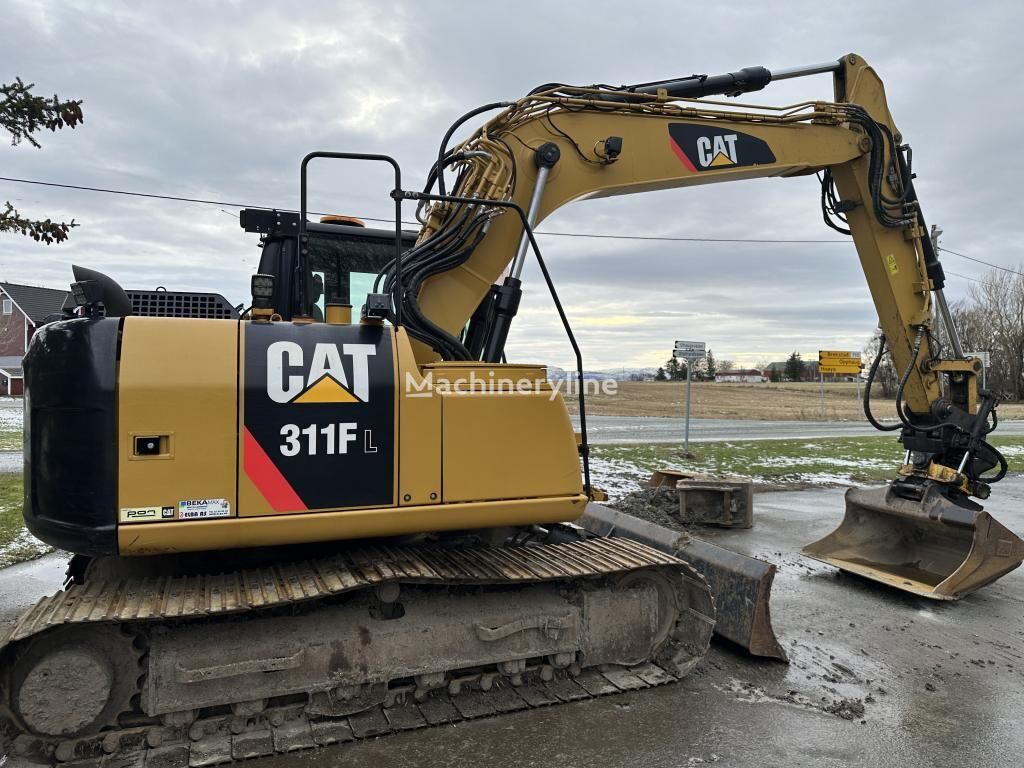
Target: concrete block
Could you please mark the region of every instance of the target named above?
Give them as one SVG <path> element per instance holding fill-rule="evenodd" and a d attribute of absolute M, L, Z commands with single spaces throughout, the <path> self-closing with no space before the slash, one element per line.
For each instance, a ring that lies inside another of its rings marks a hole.
<path fill-rule="evenodd" d="M 675 485 L 679 500 L 679 519 L 683 523 L 747 529 L 753 526 L 753 483 L 748 479 L 732 476 L 716 476 L 693 473 L 680 473 Z"/>

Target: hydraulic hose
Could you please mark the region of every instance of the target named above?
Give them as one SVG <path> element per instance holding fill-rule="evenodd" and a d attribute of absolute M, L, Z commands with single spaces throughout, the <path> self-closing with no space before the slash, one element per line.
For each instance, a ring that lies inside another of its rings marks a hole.
<path fill-rule="evenodd" d="M 894 431 L 902 428 L 901 424 L 887 426 L 882 424 L 876 420 L 871 411 L 870 404 L 870 395 L 872 386 L 885 351 L 886 339 L 883 333 L 880 337 L 879 351 L 870 368 L 862 400 L 864 413 L 868 421 L 876 430 L 883 431 Z"/>
<path fill-rule="evenodd" d="M 922 344 L 925 327 L 919 325 L 912 349 L 911 359 L 900 381 L 896 395 L 896 410 L 902 424 L 909 429 L 917 429 L 908 419 L 905 414 L 903 408 L 903 394 L 907 383 L 916 365 Z"/>
<path fill-rule="evenodd" d="M 444 174 L 445 156 L 448 152 L 447 145 L 455 131 L 469 119 L 479 114 L 496 109 L 512 106 L 514 102 L 500 101 L 490 103 L 476 108 L 466 113 L 456 120 L 448 129 L 443 138 L 439 149 L 437 161 L 437 178 L 439 194 L 443 195 L 447 194 L 444 181 Z"/>

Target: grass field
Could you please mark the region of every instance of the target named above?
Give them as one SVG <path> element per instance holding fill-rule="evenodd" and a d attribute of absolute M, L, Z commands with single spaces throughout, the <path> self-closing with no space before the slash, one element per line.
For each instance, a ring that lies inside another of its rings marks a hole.
<path fill-rule="evenodd" d="M 627 445 L 595 445 L 591 447 L 593 483 L 615 495 L 637 489 L 635 484 L 645 482 L 653 470 L 668 467 L 720 475 L 727 474 L 748 476 L 758 483 L 773 486 L 795 486 L 884 482 L 893 478 L 903 459 L 903 450 L 894 437 L 872 437 L 718 442 L 695 444 L 692 458 L 683 458 L 680 446 L 672 444 Z M 991 442 L 1005 454 L 1011 472 L 1024 472 L 1024 437 L 994 438 Z"/>
<path fill-rule="evenodd" d="M 23 441 L 23 432 L 19 429 L 17 430 L 0 430 L 0 451 L 17 451 L 22 449 Z"/>
<path fill-rule="evenodd" d="M 0 568 L 37 557 L 50 551 L 49 547 L 32 537 L 24 527 L 22 513 L 22 478 L 20 474 L 0 474 Z"/>
<path fill-rule="evenodd" d="M 823 410 L 818 382 L 763 383 L 759 384 L 694 382 L 691 417 L 698 418 L 804 421 L 864 420 L 858 384 L 844 382 L 825 385 L 825 402 Z M 619 382 L 617 395 L 586 393 L 587 414 L 627 416 L 682 416 L 685 412 L 686 382 Z M 872 411 L 879 418 L 896 419 L 893 401 L 883 401 L 877 387 L 873 393 Z M 999 406 L 999 416 L 1004 419 L 1024 418 L 1024 403 L 1004 403 Z M 576 406 L 575 397 L 566 396 L 567 405 L 575 412 Z"/>

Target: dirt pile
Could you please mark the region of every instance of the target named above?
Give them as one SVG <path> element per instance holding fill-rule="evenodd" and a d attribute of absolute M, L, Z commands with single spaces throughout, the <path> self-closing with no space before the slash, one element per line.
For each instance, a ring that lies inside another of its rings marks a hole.
<path fill-rule="evenodd" d="M 690 529 L 679 519 L 680 506 L 677 492 L 672 488 L 665 486 L 657 488 L 644 488 L 627 494 L 615 500 L 608 503 L 608 505 L 624 513 L 676 530 L 686 531 Z"/>

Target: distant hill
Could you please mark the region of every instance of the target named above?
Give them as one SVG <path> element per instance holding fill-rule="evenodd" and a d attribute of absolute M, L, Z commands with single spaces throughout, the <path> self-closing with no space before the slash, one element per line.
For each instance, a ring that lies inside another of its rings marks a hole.
<path fill-rule="evenodd" d="M 593 371 L 584 369 L 584 378 L 590 380 L 613 380 L 620 381 L 643 380 L 650 380 L 654 378 L 657 368 L 631 368 L 627 367 Z M 548 366 L 548 379 L 556 380 L 574 379 L 576 375 L 575 371 L 571 371 L 555 366 Z"/>

